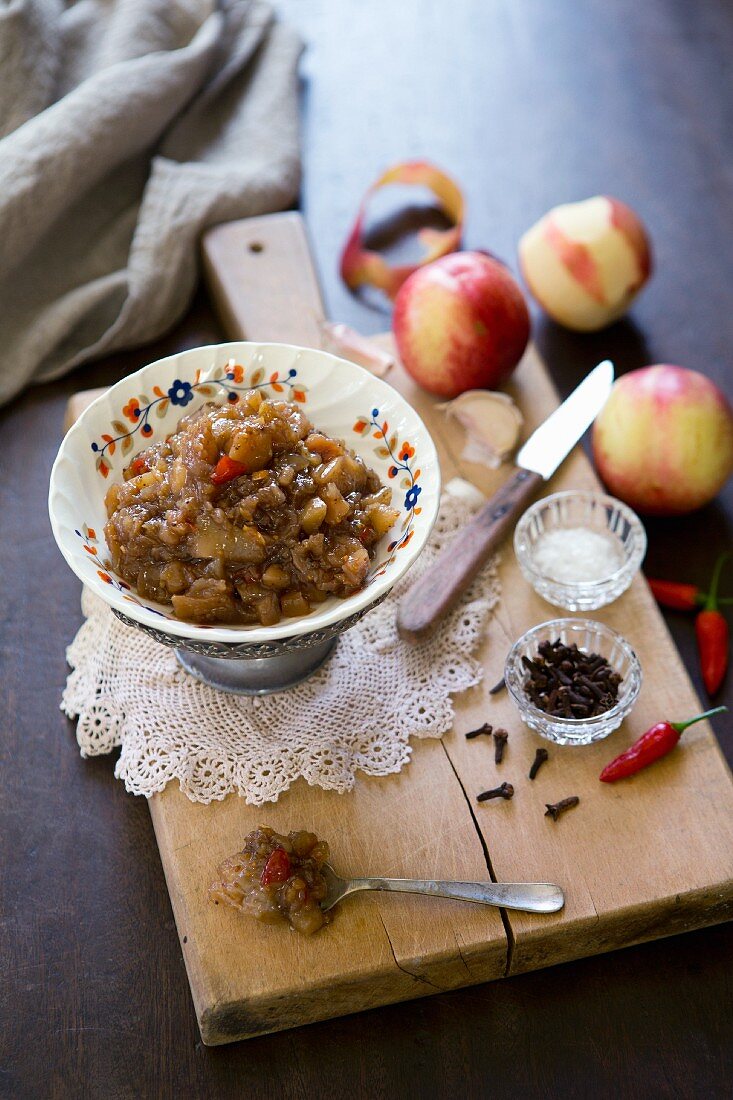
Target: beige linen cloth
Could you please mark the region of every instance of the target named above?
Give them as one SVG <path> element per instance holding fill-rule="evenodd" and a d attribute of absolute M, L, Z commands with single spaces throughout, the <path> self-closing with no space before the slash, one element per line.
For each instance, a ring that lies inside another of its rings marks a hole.
<path fill-rule="evenodd" d="M 292 203 L 299 185 L 297 66 L 302 44 L 292 32 L 276 22 L 267 5 L 237 0 L 61 0 L 0 0 L 0 405 L 30 382 L 51 379 L 94 357 L 155 339 L 183 314 L 196 284 L 198 241 L 202 229 L 219 222 L 281 209 Z"/>

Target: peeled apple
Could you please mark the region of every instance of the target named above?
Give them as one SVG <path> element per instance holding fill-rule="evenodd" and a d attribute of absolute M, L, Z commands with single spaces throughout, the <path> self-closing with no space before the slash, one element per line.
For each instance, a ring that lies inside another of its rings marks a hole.
<path fill-rule="evenodd" d="M 593 453 L 598 472 L 610 492 L 640 512 L 651 515 L 683 514 L 703 506 L 715 497 L 733 471 L 733 413 L 724 393 L 708 378 L 699 372 L 678 366 L 663 364 L 639 369 L 622 376 L 616 381 L 606 404 L 596 419 L 593 430 Z"/>
<path fill-rule="evenodd" d="M 652 268 L 651 246 L 643 223 L 631 208 L 617 199 L 607 196 L 596 196 L 587 200 L 557 206 L 546 214 L 521 237 L 519 245 L 520 268 L 525 281 L 535 299 L 554 320 L 568 328 L 580 331 L 593 331 L 604 327 L 621 317 L 650 276 Z"/>

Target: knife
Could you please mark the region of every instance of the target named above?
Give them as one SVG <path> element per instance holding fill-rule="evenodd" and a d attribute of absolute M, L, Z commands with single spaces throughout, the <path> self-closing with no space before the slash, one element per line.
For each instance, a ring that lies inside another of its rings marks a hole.
<path fill-rule="evenodd" d="M 398 612 L 398 627 L 402 633 L 417 636 L 426 632 L 452 607 L 471 582 L 479 568 L 497 548 L 542 482 L 550 478 L 593 421 L 606 402 L 614 380 L 614 365 L 609 359 L 596 366 L 570 395 L 535 431 L 518 452 L 516 459 L 517 470 L 461 531 L 402 600 Z"/>

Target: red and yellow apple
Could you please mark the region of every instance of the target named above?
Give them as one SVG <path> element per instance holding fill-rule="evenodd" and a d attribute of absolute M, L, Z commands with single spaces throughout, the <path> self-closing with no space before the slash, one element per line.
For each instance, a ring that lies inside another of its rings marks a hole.
<path fill-rule="evenodd" d="M 703 506 L 715 496 L 733 471 L 733 412 L 723 393 L 710 379 L 696 371 L 665 364 L 634 370 L 616 381 L 606 404 L 596 419 L 593 430 L 593 451 L 598 472 L 610 492 L 640 512 L 651 515 L 683 514 Z"/>
<path fill-rule="evenodd" d="M 651 247 L 643 224 L 634 212 L 619 200 L 606 196 L 596 196 L 584 201 L 556 206 L 545 215 L 522 236 L 519 243 L 520 270 L 532 294 L 545 311 L 560 324 L 577 331 L 592 331 L 603 328 L 623 315 L 651 274 Z"/>
<path fill-rule="evenodd" d="M 449 399 L 471 389 L 496 388 L 506 381 L 523 355 L 529 338 L 530 322 L 527 305 L 519 285 L 504 265 L 484 253 L 467 251 L 450 254 L 415 271 L 402 285 L 395 299 L 393 329 L 402 363 L 417 382 L 432 393 Z"/>

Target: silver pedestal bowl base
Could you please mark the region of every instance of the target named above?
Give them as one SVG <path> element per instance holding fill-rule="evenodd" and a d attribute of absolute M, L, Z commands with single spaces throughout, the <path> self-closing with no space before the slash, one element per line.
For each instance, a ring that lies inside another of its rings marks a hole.
<path fill-rule="evenodd" d="M 346 631 L 387 596 L 386 591 L 369 606 L 333 624 L 306 634 L 256 644 L 194 641 L 142 624 L 113 608 L 114 614 L 125 624 L 139 629 L 158 642 L 174 650 L 177 661 L 186 672 L 214 689 L 228 693 L 244 695 L 260 695 L 284 691 L 307 679 L 321 667 L 335 648 L 339 635 Z"/>
<path fill-rule="evenodd" d="M 229 659 L 217 657 L 208 657 L 179 648 L 175 648 L 175 656 L 180 665 L 192 676 L 216 690 L 239 695 L 259 695 L 284 691 L 300 683 L 312 675 L 327 659 L 339 640 L 335 637 L 319 644 L 274 656 L 243 659 Z"/>

